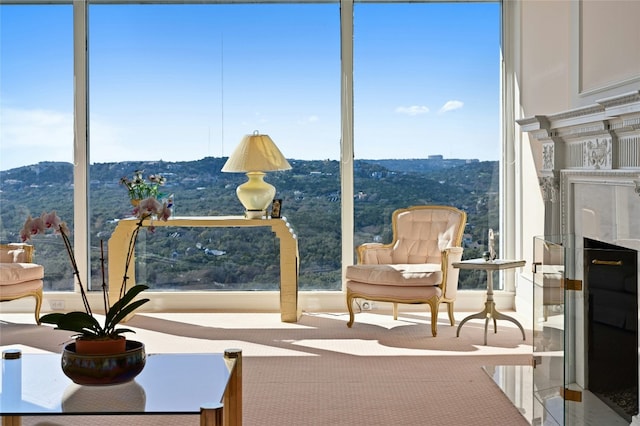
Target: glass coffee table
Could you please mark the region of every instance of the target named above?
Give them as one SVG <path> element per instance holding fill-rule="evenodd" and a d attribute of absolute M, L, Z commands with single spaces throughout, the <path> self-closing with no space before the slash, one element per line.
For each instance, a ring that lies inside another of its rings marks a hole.
<path fill-rule="evenodd" d="M 20 426 L 22 416 L 67 414 L 98 415 L 125 415 L 196 414 L 200 416 L 200 424 L 208 426 L 233 426 L 242 424 L 242 354 L 240 349 L 229 349 L 223 354 L 148 354 L 143 371 L 133 380 L 127 383 L 108 386 L 82 386 L 74 383 L 61 372 L 61 354 L 22 354 L 21 360 L 3 360 L 2 385 L 0 396 L 0 412 L 3 426 Z"/>

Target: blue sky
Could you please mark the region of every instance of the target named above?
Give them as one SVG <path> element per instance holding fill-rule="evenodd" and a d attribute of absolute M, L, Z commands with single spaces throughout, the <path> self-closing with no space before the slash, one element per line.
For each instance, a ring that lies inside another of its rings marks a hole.
<path fill-rule="evenodd" d="M 90 7 L 90 112 L 91 162 L 138 160 L 183 161 L 230 154 L 243 135 L 258 130 L 271 136 L 288 159 L 339 159 L 340 140 L 340 66 L 339 9 L 337 4 L 281 5 L 247 5 L 96 5 Z M 354 44 L 355 158 L 421 158 L 439 153 L 447 158 L 499 159 L 499 4 L 451 4 L 366 4 L 355 5 Z M 41 161 L 72 161 L 73 131 L 72 7 L 68 5 L 22 6 L 0 5 L 0 171 Z"/>

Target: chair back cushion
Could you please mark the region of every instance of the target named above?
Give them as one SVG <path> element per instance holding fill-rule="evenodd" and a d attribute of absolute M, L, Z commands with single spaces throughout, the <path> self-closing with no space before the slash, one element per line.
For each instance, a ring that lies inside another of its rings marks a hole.
<path fill-rule="evenodd" d="M 464 213 L 456 209 L 443 206 L 419 206 L 406 209 L 395 210 L 393 218 L 393 223 L 395 244 L 392 254 L 391 263 L 411 264 L 422 263 L 432 263 L 441 264 L 441 251 L 448 247 L 460 246 L 462 237 L 464 222 Z"/>
<path fill-rule="evenodd" d="M 33 246 L 21 243 L 11 243 L 7 244 L 0 244 L 0 263 L 27 263 L 32 262 L 32 256 Z"/>

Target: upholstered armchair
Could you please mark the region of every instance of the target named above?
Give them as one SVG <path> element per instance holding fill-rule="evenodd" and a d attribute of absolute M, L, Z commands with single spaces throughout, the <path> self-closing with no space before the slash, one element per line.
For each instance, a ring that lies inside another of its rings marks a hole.
<path fill-rule="evenodd" d="M 411 304 L 429 304 L 431 312 L 431 330 L 434 338 L 437 334 L 437 322 L 440 303 L 446 303 L 451 326 L 455 325 L 453 306 L 457 293 L 459 269 L 452 267 L 453 263 L 461 260 L 463 251 L 461 244 L 466 222 L 466 213 L 453 207 L 447 206 L 425 205 L 396 210 L 392 216 L 393 241 L 389 244 L 367 243 L 357 247 L 357 264 L 346 268 L 347 305 L 350 317 L 347 326 L 351 327 L 354 322 L 353 299 L 361 299 L 393 303 L 393 318 L 397 319 L 397 307 L 398 303 Z"/>
<path fill-rule="evenodd" d="M 9 301 L 25 297 L 34 297 L 36 302 L 35 309 L 35 315 L 36 323 L 40 325 L 40 312 L 43 296 L 43 286 L 44 270 L 43 266 L 33 263 L 33 246 L 27 244 L 15 243 L 0 245 L 0 302 Z"/>

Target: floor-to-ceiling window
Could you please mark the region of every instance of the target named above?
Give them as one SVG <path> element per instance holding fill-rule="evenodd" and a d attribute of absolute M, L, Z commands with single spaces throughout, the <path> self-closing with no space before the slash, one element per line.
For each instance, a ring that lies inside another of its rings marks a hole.
<path fill-rule="evenodd" d="M 292 164 L 293 170 L 269 173 L 265 179 L 277 187 L 276 197 L 283 200 L 282 211 L 298 236 L 301 259 L 300 289 L 341 289 L 339 198 L 340 104 L 340 40 L 338 3 L 322 4 L 219 4 L 171 5 L 143 4 L 91 5 L 89 9 L 89 78 L 90 106 L 92 247 L 98 247 L 98 238 L 108 238 L 119 219 L 132 212 L 124 188 L 117 185 L 119 178 L 143 169 L 144 175 L 161 174 L 168 180 L 163 191 L 174 200 L 174 214 L 182 216 L 241 215 L 244 211 L 234 191 L 246 178 L 243 173 L 221 173 L 221 167 L 244 135 L 257 131 L 269 135 Z M 278 290 L 278 252 L 271 229 L 169 228 L 141 234 L 138 257 L 138 280 L 158 290 Z"/>
<path fill-rule="evenodd" d="M 70 5 L 4 5 L 0 5 L 0 175 L 0 239 L 3 243 L 20 241 L 19 232 L 28 215 L 39 216 L 42 212 L 55 210 L 69 224 L 73 225 L 73 150 L 74 146 L 73 121 L 73 10 Z M 47 274 L 47 290 L 73 290 L 73 280 L 61 239 L 48 236 L 34 236 L 37 260 L 45 266 Z"/>
<path fill-rule="evenodd" d="M 499 234 L 499 163 L 501 146 L 500 131 L 500 3 L 492 3 L 355 3 L 354 12 L 354 178 L 355 244 L 374 241 L 388 243 L 391 239 L 391 214 L 394 209 L 422 204 L 439 204 L 455 206 L 467 212 L 468 222 L 464 238 L 465 258 L 480 257 L 486 248 L 489 227 Z M 464 289 L 485 288 L 482 273 L 461 270 L 460 287 Z"/>
<path fill-rule="evenodd" d="M 397 207 L 421 203 L 451 204 L 466 210 L 470 220 L 466 239 L 468 257 L 481 253 L 489 226 L 498 229 L 499 78 L 500 4 L 496 2 L 355 3 L 353 18 L 342 15 L 339 2 L 286 4 L 213 4 L 88 3 L 88 68 L 90 168 L 88 237 L 91 249 L 92 283 L 99 283 L 99 246 L 132 210 L 118 179 L 140 169 L 167 176 L 166 194 L 173 194 L 176 215 L 242 214 L 242 207 L 235 196 L 235 187 L 246 179 L 243 174 L 221 174 L 221 166 L 243 135 L 257 130 L 270 135 L 293 166 L 293 170 L 266 175 L 284 201 L 283 212 L 294 228 L 300 242 L 300 289 L 305 290 L 340 290 L 342 264 L 340 211 L 355 206 L 354 244 L 388 238 L 390 213 Z M 277 243 L 270 231 L 173 229 L 141 236 L 138 274 L 156 290 L 277 290 Z M 72 6 L 0 5 L 2 16 L 2 168 L 2 240 L 12 240 L 23 219 L 6 214 L 12 208 L 31 213 L 57 208 L 72 222 L 69 199 L 60 207 L 32 196 L 23 202 L 9 195 L 8 176 L 17 165 L 4 164 L 5 153 L 18 140 L 3 130 L 21 124 L 5 113 L 9 76 L 20 72 L 19 61 L 7 56 L 3 43 L 28 41 L 34 35 L 9 23 L 13 7 L 39 14 L 46 10 L 65 11 L 66 19 L 48 22 L 64 29 L 67 39 L 48 34 L 47 43 L 33 43 L 38 49 L 53 43 L 58 54 L 38 59 L 16 44 L 15 52 L 37 62 L 56 88 L 39 92 L 43 97 L 61 90 L 58 61 L 67 61 L 67 115 L 72 120 Z M 354 198 L 345 199 L 339 188 L 346 147 L 341 120 L 354 126 Z M 353 57 L 341 57 L 340 21 L 353 25 Z M 353 81 L 353 105 L 340 105 L 344 79 Z M 34 165 L 53 157 L 23 156 L 21 165 Z M 73 146 L 72 122 L 68 123 L 67 150 Z M 471 279 L 466 288 L 483 287 L 483 281 Z M 343 73 L 345 61 L 353 65 L 354 75 Z M 47 177 L 47 185 L 58 184 L 57 177 Z M 66 164 L 70 177 L 72 158 L 70 153 Z"/>

